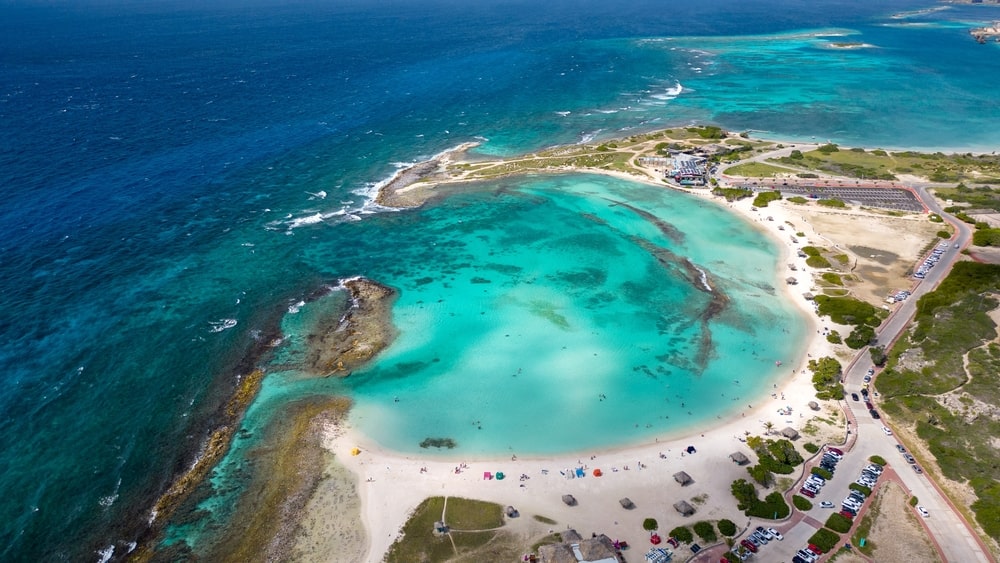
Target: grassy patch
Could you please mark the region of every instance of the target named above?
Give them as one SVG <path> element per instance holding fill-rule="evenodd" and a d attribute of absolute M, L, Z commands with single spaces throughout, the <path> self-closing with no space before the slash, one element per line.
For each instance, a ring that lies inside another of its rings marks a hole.
<path fill-rule="evenodd" d="M 821 277 L 824 281 L 833 285 L 839 286 L 843 286 L 844 282 L 839 274 L 832 272 L 826 272 L 821 275 Z"/>
<path fill-rule="evenodd" d="M 476 532 L 464 533 L 459 530 L 471 530 L 497 528 L 503 525 L 502 508 L 499 504 L 459 498 L 448 498 L 444 522 L 454 531 L 449 539 L 448 535 L 437 536 L 433 534 L 433 523 L 439 520 L 446 504 L 444 497 L 430 497 L 420 504 L 403 527 L 403 534 L 390 548 L 385 560 L 389 563 L 419 561 L 445 561 L 455 557 L 457 551 L 459 555 L 476 551 L 493 540 L 498 532 Z"/>
<path fill-rule="evenodd" d="M 795 508 L 801 511 L 807 511 L 812 509 L 813 505 L 811 501 L 802 496 L 798 495 L 793 495 L 792 500 L 793 504 Z"/>
<path fill-rule="evenodd" d="M 728 168 L 725 172 L 727 175 L 744 177 L 765 178 L 775 177 L 780 174 L 792 174 L 793 170 L 760 162 L 749 162 Z"/>
<path fill-rule="evenodd" d="M 865 515 L 861 520 L 856 529 L 854 534 L 851 539 L 852 545 L 858 549 L 863 554 L 871 556 L 876 544 L 870 540 L 871 530 L 878 512 L 873 506 Z M 865 539 L 865 545 L 862 547 L 860 543 L 860 539 Z"/>
<path fill-rule="evenodd" d="M 838 533 L 845 533 L 849 531 L 853 523 L 851 520 L 838 513 L 833 513 L 827 520 L 825 526 Z"/>

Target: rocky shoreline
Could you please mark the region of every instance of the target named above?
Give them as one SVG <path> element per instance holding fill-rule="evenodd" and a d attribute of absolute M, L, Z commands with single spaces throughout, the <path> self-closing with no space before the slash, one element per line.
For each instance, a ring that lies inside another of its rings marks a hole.
<path fill-rule="evenodd" d="M 472 148 L 479 146 L 479 142 L 468 142 L 441 153 L 426 161 L 421 162 L 396 172 L 379 191 L 375 199 L 376 203 L 387 207 L 402 208 L 419 207 L 433 196 L 432 188 L 442 181 L 450 179 L 446 171 L 447 165 L 452 162 L 454 156 L 463 154 Z"/>

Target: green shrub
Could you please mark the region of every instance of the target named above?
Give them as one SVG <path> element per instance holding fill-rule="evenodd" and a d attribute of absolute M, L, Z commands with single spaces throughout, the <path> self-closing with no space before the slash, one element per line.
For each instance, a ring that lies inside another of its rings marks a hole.
<path fill-rule="evenodd" d="M 823 358 L 809 360 L 808 367 L 813 373 L 812 380 L 816 393 L 817 398 L 824 400 L 833 399 L 838 400 L 843 397 L 843 387 L 840 381 L 842 374 L 842 367 L 839 361 L 832 357 L 823 357 Z"/>
<path fill-rule="evenodd" d="M 793 495 L 792 499 L 794 507 L 801 511 L 807 511 L 812 509 L 813 505 L 811 501 L 802 496 L 798 495 Z"/>
<path fill-rule="evenodd" d="M 844 341 L 847 346 L 852 349 L 858 350 L 870 344 L 875 338 L 875 329 L 871 326 L 863 324 L 855 327 Z"/>
<path fill-rule="evenodd" d="M 886 313 L 866 302 L 850 297 L 834 297 L 823 295 L 818 295 L 814 298 L 818 306 L 818 311 L 821 316 L 828 316 L 834 323 L 848 325 L 866 324 L 870 326 L 878 327 Z"/>
<path fill-rule="evenodd" d="M 669 532 L 669 537 L 674 537 L 677 541 L 686 543 L 690 543 L 694 539 L 691 531 L 687 527 L 683 526 L 680 526 L 673 529 Z"/>
<path fill-rule="evenodd" d="M 649 531 L 658 530 L 658 523 L 656 519 L 652 518 L 645 518 L 642 525 L 644 530 Z"/>
<path fill-rule="evenodd" d="M 878 455 L 872 455 L 869 459 L 869 461 L 875 464 L 877 464 L 883 467 L 887 465 L 887 461 L 882 457 Z"/>
<path fill-rule="evenodd" d="M 831 143 L 818 147 L 817 151 L 826 154 L 828 154 L 839 151 L 838 145 Z"/>
<path fill-rule="evenodd" d="M 710 522 L 700 521 L 693 525 L 694 532 L 706 543 L 713 543 L 718 539 L 713 526 Z"/>
<path fill-rule="evenodd" d="M 909 499 L 909 505 L 915 507 L 919 503 L 918 498 L 919 497 L 913 496 Z"/>
<path fill-rule="evenodd" d="M 803 204 L 808 203 L 808 199 L 805 198 L 800 196 L 792 196 L 787 199 L 787 201 L 792 203 L 799 204 Z"/>
<path fill-rule="evenodd" d="M 735 523 L 727 519 L 723 519 L 717 522 L 717 526 L 719 531 L 723 536 L 730 537 L 734 536 L 736 534 L 737 530 Z"/>
<path fill-rule="evenodd" d="M 764 500 L 745 512 L 746 516 L 756 517 L 764 519 L 781 519 L 787 517 L 790 513 L 790 508 L 784 500 L 782 494 L 776 491 L 766 496 Z"/>
<path fill-rule="evenodd" d="M 822 199 L 817 201 L 818 204 L 821 205 L 834 208 L 846 208 L 846 203 L 839 199 L 832 198 L 830 199 Z"/>
<path fill-rule="evenodd" d="M 840 542 L 840 535 L 826 528 L 822 528 L 807 540 L 807 542 L 815 545 L 824 553 L 828 552 L 835 548 Z"/>
<path fill-rule="evenodd" d="M 823 269 L 830 268 L 831 266 L 830 262 L 825 258 L 821 256 L 811 256 L 806 259 L 806 265 L 818 269 Z"/>
<path fill-rule="evenodd" d="M 833 479 L 833 474 L 829 471 L 821 467 L 814 467 L 811 471 L 812 474 L 817 475 L 828 481 Z"/>
<path fill-rule="evenodd" d="M 804 444 L 803 448 L 810 454 L 814 454 L 818 452 L 820 448 L 816 444 L 809 442 Z"/>
<path fill-rule="evenodd" d="M 833 344 L 841 344 L 843 341 L 841 335 L 836 331 L 830 331 L 826 337 L 827 341 Z"/>
<path fill-rule="evenodd" d="M 825 526 L 838 533 L 845 533 L 849 531 L 853 523 L 851 520 L 838 513 L 832 513 L 828 519 Z"/>
<path fill-rule="evenodd" d="M 777 191 L 764 191 L 758 193 L 753 202 L 753 205 L 757 207 L 766 207 L 770 202 L 782 199 L 781 193 Z"/>
<path fill-rule="evenodd" d="M 849 484 L 849 489 L 858 491 L 862 493 L 866 497 L 871 496 L 871 489 L 865 486 L 858 483 L 853 482 Z"/>
<path fill-rule="evenodd" d="M 821 275 L 821 277 L 823 280 L 831 284 L 839 286 L 844 286 L 843 281 L 839 274 L 832 272 L 826 272 Z"/>
<path fill-rule="evenodd" d="M 973 244 L 977 246 L 1000 246 L 1000 229 L 987 228 L 977 230 L 973 234 Z"/>
<path fill-rule="evenodd" d="M 870 357 L 874 365 L 881 367 L 885 365 L 888 358 L 886 354 L 883 346 L 874 346 L 869 349 Z"/>

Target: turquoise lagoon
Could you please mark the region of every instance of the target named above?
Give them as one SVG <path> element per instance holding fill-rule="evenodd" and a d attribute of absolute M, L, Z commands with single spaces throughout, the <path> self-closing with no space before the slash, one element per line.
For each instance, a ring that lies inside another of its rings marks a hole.
<path fill-rule="evenodd" d="M 365 275 L 400 289 L 392 315 L 400 336 L 372 365 L 342 381 L 343 390 L 356 400 L 350 420 L 364 433 L 384 447 L 403 452 L 430 452 L 417 445 L 426 437 L 450 437 L 459 443 L 453 454 L 541 454 L 622 445 L 717 422 L 767 394 L 801 357 L 807 323 L 775 283 L 780 251 L 767 236 L 721 206 L 664 188 L 594 174 L 524 177 L 475 187 L 424 208 L 366 218 L 373 224 L 393 222 L 393 229 L 378 228 L 384 236 L 363 250 L 372 266 Z M 292 308 L 285 323 L 288 346 L 276 359 L 281 365 L 294 361 L 298 344 L 312 323 L 293 319 L 329 305 L 323 299 Z M 289 386 L 282 394 L 332 384 L 300 381 L 292 371 L 267 380 L 264 386 Z M 729 298 L 724 311 L 704 324 L 699 320 L 719 293 Z M 318 265 L 343 258 L 314 251 L 307 258 Z M 682 265 L 683 256 L 707 275 L 703 280 Z M 657 224 L 648 213 L 670 225 Z"/>

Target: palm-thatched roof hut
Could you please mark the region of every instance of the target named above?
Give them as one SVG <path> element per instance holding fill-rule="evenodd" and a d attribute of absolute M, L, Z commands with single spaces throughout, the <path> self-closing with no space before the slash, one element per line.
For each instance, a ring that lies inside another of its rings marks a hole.
<path fill-rule="evenodd" d="M 815 401 L 811 401 L 807 404 L 809 408 L 815 411 L 818 411 L 820 407 L 819 408 L 819 404 Z"/>
<path fill-rule="evenodd" d="M 594 562 L 617 561 L 617 552 L 612 541 L 608 536 L 601 534 L 598 536 L 585 540 L 579 542 L 578 549 L 583 562 Z"/>
<path fill-rule="evenodd" d="M 781 431 L 782 436 L 790 440 L 794 440 L 799 437 L 799 433 L 794 429 L 790 427 L 787 427 Z"/>
<path fill-rule="evenodd" d="M 674 479 L 683 486 L 685 486 L 693 482 L 693 480 L 685 471 L 680 471 L 673 475 Z"/>
<path fill-rule="evenodd" d="M 796 278 L 791 276 L 786 278 L 786 284 L 791 285 L 796 285 L 798 282 Z"/>
<path fill-rule="evenodd" d="M 543 545 L 538 548 L 538 555 L 541 563 L 579 563 L 574 553 L 571 545 L 563 543 L 553 544 Z"/>
<path fill-rule="evenodd" d="M 570 506 L 574 506 L 578 503 L 573 495 L 566 494 L 562 496 L 562 500 L 566 505 Z"/>
<path fill-rule="evenodd" d="M 629 510 L 636 508 L 634 504 L 628 497 L 624 497 L 619 501 L 622 507 Z"/>
<path fill-rule="evenodd" d="M 560 533 L 560 536 L 563 542 L 575 542 L 580 541 L 583 537 L 574 529 L 570 528 L 565 531 Z"/>
<path fill-rule="evenodd" d="M 744 465 L 748 464 L 750 460 L 746 455 L 741 452 L 736 451 L 728 456 L 734 462 L 739 465 Z"/>
<path fill-rule="evenodd" d="M 673 507 L 681 514 L 684 516 L 689 516 L 695 513 L 695 509 L 687 502 L 682 500 L 674 503 Z"/>

